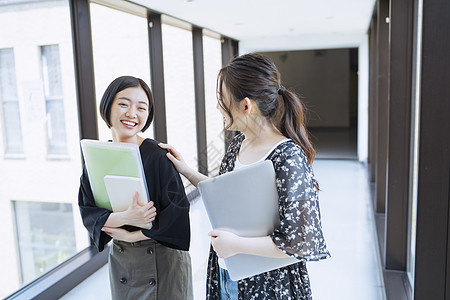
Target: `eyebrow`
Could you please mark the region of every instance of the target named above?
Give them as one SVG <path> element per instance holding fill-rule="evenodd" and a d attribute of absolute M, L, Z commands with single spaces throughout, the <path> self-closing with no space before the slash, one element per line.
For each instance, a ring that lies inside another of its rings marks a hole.
<path fill-rule="evenodd" d="M 125 97 L 121 96 L 123 97 L 119 97 L 116 99 L 126 100 L 131 102 L 132 100 L 126 97 Z M 150 105 L 146 102 L 142 100 L 139 100 L 138 103 L 144 104 L 148 106 Z"/>

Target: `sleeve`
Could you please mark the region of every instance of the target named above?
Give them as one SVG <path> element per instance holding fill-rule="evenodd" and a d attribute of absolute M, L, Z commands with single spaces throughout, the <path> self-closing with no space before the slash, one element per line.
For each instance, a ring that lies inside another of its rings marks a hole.
<path fill-rule="evenodd" d="M 280 215 L 280 224 L 271 235 L 272 240 L 277 246 L 281 250 L 288 255 L 304 260 L 319 260 L 329 257 L 322 231 L 321 220 L 316 184 L 312 171 L 305 157 L 298 155 L 293 155 L 289 157 L 276 168 L 276 178 L 279 197 Z"/>
<path fill-rule="evenodd" d="M 234 169 L 235 159 L 236 161 L 236 156 L 241 144 L 245 137 L 242 133 L 239 133 L 235 136 L 234 136 L 229 145 L 221 162 L 220 168 L 219 171 L 219 175 L 221 175 Z"/>
<path fill-rule="evenodd" d="M 104 250 L 104 245 L 108 243 L 112 238 L 101 230 L 106 222 L 111 212 L 106 209 L 97 207 L 94 200 L 87 173 L 86 168 L 83 169 L 83 174 L 80 179 L 80 185 L 78 198 L 78 202 L 81 215 L 83 223 L 89 233 L 90 237 L 93 241 L 97 248 L 100 252 Z"/>
<path fill-rule="evenodd" d="M 157 214 L 152 229 L 142 229 L 143 234 L 151 238 L 168 247 L 187 251 L 189 250 L 190 236 L 189 204 L 181 178 L 172 163 L 164 156 L 160 158 L 158 163 L 159 167 L 159 186 L 155 187 L 159 190 L 159 201 L 154 201 L 157 209 Z"/>

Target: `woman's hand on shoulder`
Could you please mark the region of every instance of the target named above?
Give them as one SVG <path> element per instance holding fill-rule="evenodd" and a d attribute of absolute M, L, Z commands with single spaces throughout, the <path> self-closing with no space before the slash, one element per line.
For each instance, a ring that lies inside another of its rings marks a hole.
<path fill-rule="evenodd" d="M 159 143 L 158 146 L 168 151 L 166 155 L 168 158 L 173 164 L 179 173 L 180 173 L 184 175 L 189 171 L 189 167 L 182 156 L 180 152 L 176 150 L 173 146 L 169 145 L 170 144 Z"/>
<path fill-rule="evenodd" d="M 193 185 L 197 187 L 197 184 L 201 181 L 207 179 L 208 177 L 189 167 L 182 156 L 175 148 L 170 145 L 162 143 L 157 144 L 162 148 L 167 150 L 168 152 L 166 155 L 173 164 L 178 172 L 188 179 Z"/>

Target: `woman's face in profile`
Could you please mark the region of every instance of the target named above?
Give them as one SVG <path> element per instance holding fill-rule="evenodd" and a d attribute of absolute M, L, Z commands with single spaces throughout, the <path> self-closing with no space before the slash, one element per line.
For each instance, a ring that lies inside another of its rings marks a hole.
<path fill-rule="evenodd" d="M 120 140 L 122 140 L 133 137 L 140 132 L 146 123 L 149 115 L 149 101 L 145 92 L 141 87 L 129 87 L 117 93 L 112 104 L 110 117 L 111 129 L 116 133 Z"/>
<path fill-rule="evenodd" d="M 232 103 L 232 99 L 230 94 L 226 86 L 224 84 L 222 87 L 222 92 L 221 99 L 218 99 L 218 101 L 216 107 L 222 115 L 223 116 L 224 126 L 227 127 L 231 122 L 231 118 L 227 113 L 224 108 L 224 107 L 228 108 L 231 113 L 233 117 L 233 123 L 230 128 L 226 129 L 229 130 L 238 130 L 236 121 L 239 121 L 240 117 L 239 111 L 238 107 L 240 106 L 235 104 L 237 103 Z"/>

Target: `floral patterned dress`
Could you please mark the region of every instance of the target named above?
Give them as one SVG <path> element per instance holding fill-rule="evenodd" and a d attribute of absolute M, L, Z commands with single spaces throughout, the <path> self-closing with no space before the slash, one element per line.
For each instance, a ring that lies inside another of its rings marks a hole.
<path fill-rule="evenodd" d="M 279 200 L 280 226 L 270 235 L 273 242 L 285 253 L 298 259 L 298 263 L 270 271 L 247 278 L 238 281 L 238 299 L 297 299 L 301 300 L 312 299 L 309 278 L 306 267 L 306 261 L 314 261 L 330 257 L 322 232 L 317 185 L 312 169 L 301 147 L 291 139 L 277 146 L 266 159 L 271 160 L 274 166 Z M 213 300 L 219 300 L 220 296 L 218 257 L 211 247 L 208 261 L 206 299 Z M 231 143 L 222 161 L 219 174 L 233 171 L 236 158 L 245 136 L 241 133 L 236 136 Z"/>

